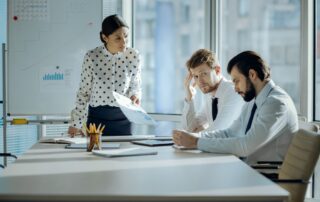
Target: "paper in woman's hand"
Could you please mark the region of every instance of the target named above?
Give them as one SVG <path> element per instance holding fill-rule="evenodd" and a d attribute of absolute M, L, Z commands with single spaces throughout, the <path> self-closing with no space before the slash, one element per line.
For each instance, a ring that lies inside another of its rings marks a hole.
<path fill-rule="evenodd" d="M 133 104 L 131 100 L 128 98 L 118 93 L 114 92 L 113 91 L 114 98 L 115 96 L 116 101 L 119 106 L 121 110 L 131 123 L 132 122 L 138 124 L 142 124 L 155 125 L 156 123 L 144 110 L 141 106 Z"/>

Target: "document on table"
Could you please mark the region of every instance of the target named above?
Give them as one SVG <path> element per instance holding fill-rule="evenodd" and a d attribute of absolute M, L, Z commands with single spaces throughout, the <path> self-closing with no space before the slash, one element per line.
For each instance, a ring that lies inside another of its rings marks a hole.
<path fill-rule="evenodd" d="M 114 92 L 113 93 L 113 94 L 121 110 L 125 115 L 128 119 L 130 121 L 137 124 L 142 124 L 155 125 L 156 123 L 144 110 L 142 107 L 131 103 L 133 102 L 128 98 L 118 93 Z"/>
<path fill-rule="evenodd" d="M 172 145 L 174 144 L 172 140 L 138 140 L 136 141 L 132 141 L 133 144 L 135 144 L 147 146 L 165 146 Z"/>
<path fill-rule="evenodd" d="M 95 155 L 106 157 L 120 157 L 133 156 L 150 155 L 156 155 L 157 153 L 157 151 L 151 149 L 139 148 L 126 148 L 122 149 L 104 150 L 94 150 L 91 152 Z"/>
<path fill-rule="evenodd" d="M 102 136 L 101 139 L 102 137 L 102 142 L 125 142 L 137 140 L 143 140 L 157 138 L 153 135 L 124 135 L 120 136 Z"/>
<path fill-rule="evenodd" d="M 174 144 L 174 145 L 171 146 L 178 152 L 182 152 L 191 153 L 195 154 L 202 153 L 202 151 L 195 148 L 187 148 L 183 146 L 179 146 Z"/>
<path fill-rule="evenodd" d="M 101 148 L 104 149 L 116 149 L 120 148 L 120 144 L 118 143 L 107 143 L 103 142 L 101 145 Z M 87 149 L 87 144 L 69 144 L 64 147 L 67 149 Z"/>
<path fill-rule="evenodd" d="M 182 146 L 179 146 L 175 144 L 174 144 L 171 146 L 175 149 L 182 150 L 197 150 L 197 148 L 190 148 Z"/>
<path fill-rule="evenodd" d="M 40 143 L 49 143 L 66 144 L 86 144 L 86 138 L 84 137 L 76 137 L 64 136 L 60 136 L 62 137 L 46 138 L 39 140 Z"/>

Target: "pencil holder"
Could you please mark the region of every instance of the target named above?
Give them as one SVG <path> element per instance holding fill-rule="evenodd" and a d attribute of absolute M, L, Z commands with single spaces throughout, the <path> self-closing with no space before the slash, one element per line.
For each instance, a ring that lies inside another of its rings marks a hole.
<path fill-rule="evenodd" d="M 98 127 L 97 128 L 95 124 L 91 124 L 90 122 L 88 129 L 84 124 L 83 126 L 85 129 L 86 133 L 87 151 L 90 152 L 93 150 L 101 150 L 101 136 L 105 127 L 106 126 L 102 126 L 102 128 L 100 123 Z"/>
<path fill-rule="evenodd" d="M 101 150 L 101 134 L 99 133 L 87 133 L 87 151 L 90 152 L 93 150 Z"/>

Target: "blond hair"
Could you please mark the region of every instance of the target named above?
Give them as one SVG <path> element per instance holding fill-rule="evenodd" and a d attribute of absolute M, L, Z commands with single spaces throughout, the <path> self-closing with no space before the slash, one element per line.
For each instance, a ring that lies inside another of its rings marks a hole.
<path fill-rule="evenodd" d="M 188 70 L 193 69 L 205 63 L 206 64 L 211 68 L 213 68 L 220 64 L 215 54 L 209 50 L 207 49 L 200 49 L 196 51 L 186 63 Z"/>

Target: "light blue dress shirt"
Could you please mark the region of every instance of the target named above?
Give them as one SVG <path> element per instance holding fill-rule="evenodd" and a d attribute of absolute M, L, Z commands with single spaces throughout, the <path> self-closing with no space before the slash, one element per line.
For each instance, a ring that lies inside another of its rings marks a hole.
<path fill-rule="evenodd" d="M 218 153 L 226 153 L 233 154 L 240 157 L 246 157 L 246 162 L 251 163 L 258 161 L 270 160 L 279 161 L 283 160 L 294 133 L 298 130 L 298 122 L 297 113 L 293 102 L 289 95 L 282 89 L 278 85 L 277 87 L 271 79 L 264 87 L 255 99 L 244 105 L 241 115 L 233 123 L 229 128 L 211 132 L 202 132 L 198 142 L 198 149 L 209 152 Z M 245 132 L 249 119 L 254 102 L 256 103 L 257 109 L 254 115 L 251 127 L 245 135 Z"/>

